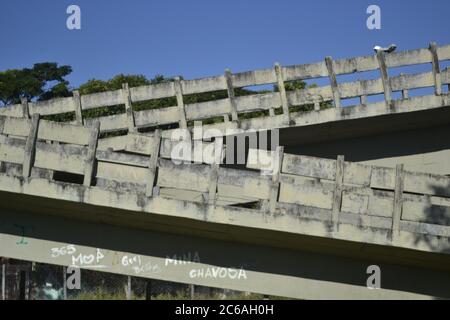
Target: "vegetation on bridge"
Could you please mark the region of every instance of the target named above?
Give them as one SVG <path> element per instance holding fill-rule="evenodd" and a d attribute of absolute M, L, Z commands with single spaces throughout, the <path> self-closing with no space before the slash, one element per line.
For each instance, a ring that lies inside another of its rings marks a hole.
<path fill-rule="evenodd" d="M 30 101 L 42 101 L 60 97 L 67 97 L 72 96 L 74 90 L 78 90 L 82 95 L 122 89 L 122 83 L 128 83 L 129 87 L 134 87 L 174 81 L 173 78 L 158 75 L 150 79 L 143 75 L 131 75 L 119 74 L 108 80 L 92 79 L 82 84 L 77 88 L 72 87 L 66 78 L 72 71 L 72 67 L 67 65 L 61 66 L 54 62 L 36 63 L 32 68 L 12 69 L 0 72 L 0 101 L 2 105 L 17 104 L 24 98 Z M 189 104 L 228 98 L 227 90 L 216 91 L 193 94 L 184 96 L 184 103 Z M 133 103 L 133 110 L 138 111 L 157 108 L 176 106 L 177 102 L 175 97 L 171 97 Z M 83 111 L 83 118 L 91 118 L 124 113 L 124 105 L 117 105 Z M 278 86 L 274 85 L 272 91 L 266 88 L 259 90 L 244 88 L 235 88 L 235 96 L 242 96 L 274 91 L 278 91 Z M 286 90 L 290 91 L 308 88 L 306 82 L 298 80 L 285 83 Z M 74 119 L 74 113 L 68 113 L 49 116 L 44 117 L 49 120 L 60 121 L 70 121 Z M 259 111 L 241 115 L 241 119 L 259 117 L 265 115 L 265 111 Z M 312 105 L 297 107 L 291 106 L 292 111 L 308 111 L 313 109 Z M 224 120 L 220 117 L 203 120 L 204 124 L 219 122 Z M 331 107 L 331 103 L 323 102 L 321 108 Z M 282 113 L 282 108 L 274 110 L 276 114 Z"/>

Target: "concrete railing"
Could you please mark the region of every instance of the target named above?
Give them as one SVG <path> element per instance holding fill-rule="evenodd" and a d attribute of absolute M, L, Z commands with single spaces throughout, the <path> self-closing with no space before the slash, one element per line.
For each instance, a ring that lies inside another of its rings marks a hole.
<path fill-rule="evenodd" d="M 280 174 L 271 176 L 277 178 L 271 185 L 273 195 L 279 194 L 278 198 L 274 197 L 269 199 L 271 211 L 275 213 L 278 207 L 281 211 L 291 209 L 293 204 L 324 209 L 331 211 L 324 215 L 323 219 L 331 221 L 334 227 L 338 229 L 339 223 L 346 221 L 378 228 L 391 229 L 396 232 L 401 228 L 406 229 L 412 232 L 427 233 L 427 224 L 440 225 L 435 231 L 439 230 L 443 232 L 442 236 L 448 237 L 450 229 L 450 177 L 430 174 L 405 171 L 402 164 L 394 168 L 366 165 L 358 163 L 345 162 L 343 156 L 339 156 L 337 160 L 323 159 L 314 157 L 285 154 L 280 150 L 271 152 L 259 150 L 250 150 L 247 168 L 264 170 L 264 166 L 277 167 L 272 163 L 279 163 Z M 262 158 L 265 165 L 260 165 Z"/>
<path fill-rule="evenodd" d="M 361 106 L 372 106 L 374 110 L 380 103 L 367 103 L 367 96 L 383 94 L 386 100 L 382 104 L 390 107 L 391 112 L 404 102 L 413 103 L 417 98 L 409 99 L 408 90 L 420 88 L 433 87 L 437 97 L 442 96 L 442 85 L 450 85 L 450 69 L 441 70 L 440 62 L 450 60 L 450 45 L 438 47 L 433 42 L 429 48 L 386 54 L 380 52 L 376 55 L 366 56 L 347 59 L 333 60 L 329 57 L 318 63 L 282 67 L 277 64 L 272 68 L 232 74 L 228 70 L 225 75 L 193 80 L 176 80 L 172 82 L 130 88 L 126 84 L 119 90 L 80 96 L 76 91 L 72 97 L 39 102 L 28 102 L 24 100 L 22 104 L 9 106 L 0 109 L 0 115 L 16 117 L 29 117 L 38 112 L 41 116 L 75 112 L 75 123 L 91 125 L 96 121 L 100 121 L 100 132 L 123 130 L 134 132 L 141 128 L 175 124 L 182 128 L 187 128 L 188 122 L 223 116 L 224 122 L 210 125 L 220 129 L 230 128 L 265 129 L 315 122 L 336 120 L 323 110 L 319 112 L 290 112 L 289 106 L 314 105 L 315 111 L 320 111 L 320 103 L 333 101 L 336 108 L 341 108 L 343 99 L 359 98 Z M 207 92 L 226 89 L 229 98 L 193 104 L 185 104 L 184 95 Z M 133 103 L 176 96 L 177 105 L 171 107 L 138 111 L 133 111 Z M 330 85 L 293 91 L 285 91 L 285 82 L 300 80 L 325 78 L 330 78 Z M 115 105 L 125 105 L 125 113 L 115 115 L 84 119 L 82 111 Z M 387 69 L 418 64 L 431 64 L 431 72 L 390 77 Z M 277 84 L 280 91 L 246 96 L 235 96 L 235 88 L 260 85 Z M 340 75 L 365 72 L 379 70 L 381 78 L 343 83 L 338 82 Z M 250 112 L 269 110 L 270 116 L 255 119 L 240 120 L 240 115 Z M 392 92 L 402 92 L 402 99 L 395 101 Z M 275 109 L 281 109 L 283 114 L 275 115 Z"/>
<path fill-rule="evenodd" d="M 175 164 L 171 156 L 174 142 L 163 139 L 159 130 L 153 135 L 134 134 L 116 138 L 115 147 L 98 140 L 99 131 L 98 126 L 86 127 L 40 120 L 38 114 L 29 119 L 0 117 L 0 159 L 2 166 L 0 180 L 15 176 L 25 182 L 34 179 L 52 181 L 63 186 L 69 184 L 53 179 L 54 172 L 64 172 L 80 176 L 79 184 L 88 189 L 109 191 L 113 194 L 125 194 L 152 199 L 169 197 L 184 201 L 188 192 L 191 203 L 212 208 L 226 204 L 234 203 L 255 203 L 254 211 L 270 216 L 290 216 L 322 222 L 330 226 L 330 232 L 338 232 L 342 224 L 387 231 L 394 236 L 400 232 L 446 238 L 450 238 L 450 177 L 404 171 L 400 164 L 396 169 L 345 162 L 342 156 L 334 160 L 284 154 L 282 146 L 273 152 L 250 150 L 247 164 L 248 170 L 233 169 L 220 166 L 223 156 L 222 138 L 204 146 L 211 154 L 204 163 L 196 164 L 189 163 Z M 90 200 L 109 206 L 109 202 L 100 197 Z M 49 196 L 41 185 L 42 190 L 31 189 L 45 197 Z M 5 192 L 14 186 L 1 185 Z M 63 196 L 69 199 L 77 195 L 67 194 Z M 266 172 L 267 164 L 273 172 Z M 176 190 L 165 195 L 165 190 Z M 65 186 L 57 192 L 66 192 Z M 24 190 L 22 184 L 18 190 Z"/>

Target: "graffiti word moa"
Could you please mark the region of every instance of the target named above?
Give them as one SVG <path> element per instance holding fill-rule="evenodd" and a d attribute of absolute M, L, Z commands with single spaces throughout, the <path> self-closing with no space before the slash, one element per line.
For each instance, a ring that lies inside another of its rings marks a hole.
<path fill-rule="evenodd" d="M 72 258 L 72 265 L 77 266 L 87 266 L 98 265 L 98 264 L 104 257 L 104 256 L 100 249 L 97 249 L 95 254 L 85 254 L 81 253 L 77 255 L 73 255 Z"/>
<path fill-rule="evenodd" d="M 234 279 L 239 280 L 243 279 L 247 279 L 247 276 L 245 270 L 241 269 L 228 268 L 218 267 L 206 267 L 208 268 L 196 269 L 192 269 L 189 273 L 189 278 L 218 278 L 222 279 L 226 278 L 234 280 Z"/>

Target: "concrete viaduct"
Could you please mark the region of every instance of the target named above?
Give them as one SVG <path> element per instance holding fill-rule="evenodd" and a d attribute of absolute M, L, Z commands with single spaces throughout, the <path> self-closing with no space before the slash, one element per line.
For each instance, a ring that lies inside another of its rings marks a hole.
<path fill-rule="evenodd" d="M 38 102 L 27 101 L 0 109 L 0 256 L 65 266 L 70 266 L 140 277 L 305 299 L 423 299 L 450 298 L 450 96 L 450 69 L 441 67 L 450 60 L 450 45 L 441 46 L 431 43 L 429 48 L 337 60 L 328 57 L 322 62 L 251 71 L 193 80 L 183 80 L 132 88 L 125 84 L 121 90 L 64 98 Z M 272 149 L 248 146 L 243 165 L 226 164 L 227 137 L 249 135 L 249 130 L 279 132 L 280 146 Z M 189 155 L 180 156 L 182 163 L 174 163 L 173 152 L 181 143 L 172 139 L 175 127 L 192 131 L 192 123 L 218 117 L 223 119 L 202 127 L 209 135 L 182 141 L 190 147 L 201 141 L 205 156 L 199 164 Z M 228 98 L 193 104 L 184 104 L 184 95 L 227 89 Z M 177 105 L 163 109 L 133 110 L 133 103 L 176 96 Z M 284 87 L 289 81 L 329 78 L 329 85 L 290 91 Z M 96 118 L 84 118 L 82 111 L 124 104 L 124 113 Z M 235 88 L 276 83 L 278 91 L 236 97 Z M 368 266 L 380 266 L 381 289 L 367 289 Z M 413 74 L 395 73 L 398 67 L 428 65 L 430 72 Z M 342 76 L 375 72 L 375 79 L 341 82 Z M 46 120 L 47 115 L 74 113 L 74 121 L 67 123 Z M 421 89 L 429 89 L 425 95 L 412 94 Z M 244 116 L 259 110 L 257 118 Z M 309 106 L 308 112 L 296 107 Z"/>

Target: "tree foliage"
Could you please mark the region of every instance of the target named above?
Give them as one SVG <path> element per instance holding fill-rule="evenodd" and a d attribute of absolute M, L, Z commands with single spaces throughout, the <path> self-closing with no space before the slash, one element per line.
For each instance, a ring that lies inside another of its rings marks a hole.
<path fill-rule="evenodd" d="M 96 93 L 100 92 L 117 90 L 122 88 L 122 84 L 127 83 L 130 87 L 134 87 L 152 84 L 152 80 L 148 80 L 144 75 L 129 75 L 119 74 L 109 80 L 105 81 L 96 79 L 92 79 L 81 85 L 78 89 L 82 95 Z"/>
<path fill-rule="evenodd" d="M 72 96 L 68 81 L 64 78 L 73 71 L 70 66 L 59 66 L 55 63 L 46 62 L 36 64 L 30 69 L 26 68 L 21 70 L 13 69 L 0 72 L 0 100 L 4 105 L 20 103 L 20 99 L 24 97 L 30 100 L 46 100 L 58 97 Z M 130 88 L 140 86 L 170 82 L 175 80 L 158 74 L 152 79 L 148 79 L 143 75 L 133 75 L 119 74 L 108 80 L 92 79 L 80 85 L 78 89 L 81 95 L 117 90 L 121 89 L 124 83 L 128 84 Z M 228 95 L 227 90 L 218 90 L 216 91 L 184 95 L 184 103 L 188 104 L 204 102 L 220 99 L 226 99 Z M 176 106 L 177 102 L 175 97 L 163 98 L 133 103 L 133 110 L 138 111 Z M 94 118 L 113 115 L 125 112 L 124 104 L 114 106 L 102 107 L 83 111 L 83 118 Z M 272 90 L 258 90 L 243 88 L 235 88 L 235 96 L 243 96 L 274 91 L 278 93 L 279 87 L 275 84 Z M 294 91 L 314 87 L 314 84 L 309 86 L 302 80 L 285 82 L 285 91 Z M 75 117 L 73 113 L 47 116 L 45 118 L 55 121 L 71 121 Z M 269 111 L 256 111 L 238 116 L 242 119 L 264 116 Z M 290 106 L 291 112 L 304 111 L 309 111 L 313 109 L 314 105 Z M 205 124 L 223 121 L 222 116 L 202 120 Z M 327 108 L 332 105 L 328 102 L 321 102 L 321 108 Z M 282 110 L 281 106 L 275 107 L 275 114 L 280 114 Z"/>
<path fill-rule="evenodd" d="M 69 83 L 64 78 L 72 72 L 71 66 L 58 66 L 57 63 L 46 62 L 34 64 L 33 68 L 16 69 L 12 69 L 0 72 L 0 100 L 4 105 L 20 103 L 21 98 L 41 100 L 45 100 L 57 97 L 70 96 Z"/>

